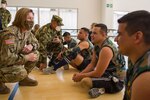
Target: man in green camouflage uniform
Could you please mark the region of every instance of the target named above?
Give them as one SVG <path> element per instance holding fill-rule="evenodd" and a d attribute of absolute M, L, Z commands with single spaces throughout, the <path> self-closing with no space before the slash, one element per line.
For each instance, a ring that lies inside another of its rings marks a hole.
<path fill-rule="evenodd" d="M 57 57 L 58 55 L 61 51 L 63 47 L 62 40 L 62 36 L 61 32 L 60 27 L 61 26 L 63 25 L 62 20 L 63 19 L 56 15 L 53 15 L 51 22 L 52 23 L 49 23 L 43 26 L 38 30 L 36 34 L 36 38 L 38 39 L 40 46 L 39 50 L 40 54 L 40 56 L 39 60 L 37 64 L 37 68 L 38 66 L 42 71 L 42 69 L 47 67 L 47 58 L 48 56 L 50 60 L 50 64 L 54 64 L 53 63 Z M 48 66 L 51 67 L 51 65 Z"/>
<path fill-rule="evenodd" d="M 104 93 L 114 93 L 118 92 L 122 90 L 124 86 L 123 82 L 122 82 L 119 74 L 121 74 L 120 72 L 124 66 L 125 62 L 124 57 L 118 53 L 117 49 L 113 43 L 108 37 L 107 39 L 107 26 L 104 24 L 96 24 L 93 29 L 92 31 L 91 38 L 92 43 L 93 41 L 94 47 L 91 63 L 80 73 L 74 74 L 73 79 L 76 82 L 80 82 L 81 80 L 81 84 L 88 87 L 90 96 L 94 98 Z"/>
<path fill-rule="evenodd" d="M 140 11 L 135 11 L 127 14 L 122 17 L 118 20 L 119 25 L 118 30 L 118 35 L 115 39 L 115 40 L 119 46 L 119 50 L 122 54 L 126 55 L 130 59 L 129 61 L 126 79 L 126 86 L 125 90 L 124 99 L 122 100 L 149 100 L 150 98 L 150 12 L 148 11 L 142 10 L 138 10 Z"/>
<path fill-rule="evenodd" d="M 10 12 L 6 9 L 7 1 L 5 0 L 1 0 L 1 3 L 2 7 L 0 9 L 0 16 L 2 24 L 2 29 L 5 29 L 10 22 L 11 20 L 11 16 Z"/>
<path fill-rule="evenodd" d="M 35 86 L 39 83 L 35 80 L 33 80 L 28 77 L 28 75 L 32 70 L 35 67 L 37 60 L 38 62 L 39 54 L 37 50 L 38 48 L 38 42 L 34 35 L 30 31 L 34 23 L 33 21 L 34 19 L 34 14 L 32 10 L 27 8 L 20 8 L 22 9 L 18 10 L 14 21 L 12 25 L 4 29 L 0 34 L 0 94 L 6 94 L 10 92 L 10 90 L 6 85 L 5 87 L 5 83 L 18 82 L 19 80 L 19 85 L 22 86 Z"/>

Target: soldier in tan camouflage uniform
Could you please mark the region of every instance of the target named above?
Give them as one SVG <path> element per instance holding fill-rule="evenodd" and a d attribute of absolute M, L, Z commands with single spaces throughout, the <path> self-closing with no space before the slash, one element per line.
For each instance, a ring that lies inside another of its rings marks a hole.
<path fill-rule="evenodd" d="M 35 80 L 33 80 L 28 77 L 28 75 L 35 66 L 36 62 L 38 61 L 39 55 L 37 50 L 38 48 L 38 42 L 34 35 L 30 31 L 34 23 L 33 21 L 34 19 L 34 15 L 32 10 L 27 8 L 21 8 L 21 9 L 17 11 L 15 19 L 11 26 L 7 28 L 0 33 L 0 94 L 5 94 L 10 92 L 10 90 L 6 85 L 5 87 L 5 83 L 14 82 L 15 82 L 19 81 L 19 85 L 22 86 L 35 86 L 39 83 Z"/>
<path fill-rule="evenodd" d="M 53 63 L 55 60 L 57 56 L 61 51 L 63 47 L 62 40 L 62 35 L 60 30 L 60 26 L 62 26 L 63 25 L 62 20 L 63 19 L 56 15 L 53 15 L 51 22 L 52 23 L 49 23 L 41 27 L 36 34 L 36 38 L 38 39 L 40 46 L 39 50 L 40 54 L 39 62 L 37 64 L 37 68 L 38 66 L 41 70 L 46 67 L 47 67 L 47 57 L 51 58 L 50 59 L 49 67 L 51 67 L 50 63 L 51 64 L 53 64 Z"/>
<path fill-rule="evenodd" d="M 2 29 L 5 29 L 10 22 L 11 20 L 11 16 L 10 12 L 6 9 L 7 3 L 7 1 L 5 0 L 1 0 L 1 3 L 2 7 L 0 9 L 0 16 L 2 24 Z"/>

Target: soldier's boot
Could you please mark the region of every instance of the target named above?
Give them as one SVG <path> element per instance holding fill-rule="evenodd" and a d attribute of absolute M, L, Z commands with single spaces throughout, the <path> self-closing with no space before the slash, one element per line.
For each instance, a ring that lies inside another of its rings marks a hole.
<path fill-rule="evenodd" d="M 43 73 L 46 75 L 51 74 L 55 74 L 55 71 L 53 66 L 49 67 L 43 69 Z"/>
<path fill-rule="evenodd" d="M 5 83 L 0 82 L 0 94 L 6 94 L 10 93 L 10 89 L 5 85 Z"/>
<path fill-rule="evenodd" d="M 88 92 L 91 97 L 91 98 L 95 98 L 105 93 L 105 89 L 103 88 L 93 88 L 88 91 L 90 92 Z"/>
<path fill-rule="evenodd" d="M 19 85 L 22 86 L 37 86 L 38 84 L 38 82 L 37 81 L 32 79 L 27 76 L 27 77 L 20 81 L 19 80 Z"/>
<path fill-rule="evenodd" d="M 68 64 L 63 66 L 64 70 L 69 70 L 69 65 Z"/>

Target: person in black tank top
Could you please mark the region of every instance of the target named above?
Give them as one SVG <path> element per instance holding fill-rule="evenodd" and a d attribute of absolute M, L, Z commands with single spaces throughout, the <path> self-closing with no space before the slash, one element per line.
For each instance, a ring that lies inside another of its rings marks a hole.
<path fill-rule="evenodd" d="M 118 73 L 117 75 L 118 68 L 120 68 L 124 66 L 125 62 L 123 58 L 124 58 L 123 56 L 118 53 L 117 49 L 111 40 L 110 41 L 108 37 L 107 39 L 107 26 L 103 24 L 96 24 L 92 31 L 91 38 L 92 43 L 94 44 L 94 48 L 91 62 L 82 72 L 74 74 L 73 78 L 72 78 L 74 82 L 81 82 L 81 85 L 86 86 L 89 90 L 90 88 L 89 93 L 92 98 L 98 97 L 100 94 L 109 93 L 114 93 L 118 92 L 122 90 L 124 85 L 122 80 L 120 79 Z M 123 59 L 119 59 L 119 57 L 121 58 Z"/>
<path fill-rule="evenodd" d="M 150 52 L 150 12 L 143 10 L 138 10 L 140 11 L 135 11 L 127 14 L 122 17 L 118 20 L 119 25 L 118 30 L 118 34 L 115 40 L 119 46 L 119 50 L 122 54 L 126 55 L 130 59 L 129 61 L 126 79 L 125 93 L 124 98 L 123 100 L 149 100 L 150 94 Z"/>
<path fill-rule="evenodd" d="M 83 27 L 84 28 L 81 28 L 77 36 L 77 38 L 81 41 L 77 44 L 78 45 L 65 51 L 61 53 L 62 54 L 58 56 L 57 59 L 57 60 L 54 66 L 53 65 L 53 69 L 45 69 L 45 73 L 54 73 L 54 71 L 55 71 L 59 68 L 67 64 L 73 65 L 71 66 L 75 68 L 76 68 L 80 71 L 81 71 L 90 63 L 91 59 L 92 52 L 93 46 L 93 44 L 88 40 L 88 36 L 89 30 L 87 28 Z"/>

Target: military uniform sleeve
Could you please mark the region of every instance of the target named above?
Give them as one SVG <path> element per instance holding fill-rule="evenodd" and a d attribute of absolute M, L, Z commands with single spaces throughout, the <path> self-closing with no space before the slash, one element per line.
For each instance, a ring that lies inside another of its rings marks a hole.
<path fill-rule="evenodd" d="M 48 62 L 47 61 L 47 56 L 46 47 L 46 43 L 47 43 L 44 37 L 45 36 L 41 36 L 45 34 L 44 32 L 44 28 L 43 27 L 39 29 L 36 34 L 36 39 L 38 40 L 39 44 L 39 50 L 38 48 L 40 55 L 40 57 L 39 62 L 44 63 Z"/>
<path fill-rule="evenodd" d="M 11 14 L 8 10 L 8 25 L 10 23 L 11 19 Z"/>
<path fill-rule="evenodd" d="M 1 45 L 0 60 L 0 65 L 7 66 L 17 64 L 23 64 L 21 63 L 25 62 L 25 60 L 23 56 L 24 55 L 19 54 L 16 47 L 17 46 L 17 42 L 15 36 L 12 34 L 8 34 L 4 36 L 1 41 Z M 3 34 L 2 32 L 1 34 Z"/>
<path fill-rule="evenodd" d="M 36 38 L 31 32 L 30 34 L 28 42 L 29 40 L 29 44 L 32 44 L 33 48 L 33 51 L 38 50 L 39 46 L 38 40 Z"/>
<path fill-rule="evenodd" d="M 63 42 L 62 33 L 62 31 L 58 31 L 57 34 L 57 35 L 61 40 L 61 42 Z"/>

